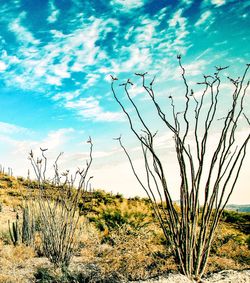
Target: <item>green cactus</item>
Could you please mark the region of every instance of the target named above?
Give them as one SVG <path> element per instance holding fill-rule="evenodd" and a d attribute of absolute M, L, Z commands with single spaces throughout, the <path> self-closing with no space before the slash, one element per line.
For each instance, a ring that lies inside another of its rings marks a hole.
<path fill-rule="evenodd" d="M 11 224 L 13 225 L 10 225 L 10 221 L 8 221 L 9 227 L 9 231 L 11 240 L 15 247 L 19 242 L 20 234 L 18 225 L 19 217 L 18 212 L 16 215 L 16 221 Z"/>
<path fill-rule="evenodd" d="M 16 217 L 16 221 L 11 224 L 10 225 L 10 221 L 8 221 L 9 225 L 9 232 L 11 240 L 14 245 L 15 246 L 19 244 L 20 242 L 27 245 L 32 245 L 33 243 L 35 232 L 35 224 L 34 217 L 31 216 L 30 210 L 28 206 L 26 205 L 22 210 L 22 216 L 23 214 L 21 228 L 19 226 L 19 216 L 17 212 Z"/>
<path fill-rule="evenodd" d="M 22 243 L 26 244 L 27 245 L 31 245 L 33 242 L 35 231 L 35 223 L 34 218 L 31 214 L 28 205 L 27 205 L 23 208 L 22 212 L 23 214 L 22 231 Z"/>

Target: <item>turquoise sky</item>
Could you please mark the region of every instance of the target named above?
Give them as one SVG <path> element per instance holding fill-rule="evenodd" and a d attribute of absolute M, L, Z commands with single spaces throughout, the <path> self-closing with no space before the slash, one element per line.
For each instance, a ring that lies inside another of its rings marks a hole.
<path fill-rule="evenodd" d="M 64 166 L 80 166 L 87 156 L 88 147 L 85 142 L 90 135 L 94 143 L 94 157 L 93 172 L 95 179 L 93 185 L 111 191 L 120 191 L 125 194 L 140 194 L 140 189 L 130 174 L 126 160 L 117 143 L 113 138 L 123 134 L 127 139 L 127 144 L 132 147 L 136 145 L 130 137 L 126 120 L 112 96 L 110 89 L 110 74 L 117 76 L 121 82 L 127 78 L 134 80 L 136 86 L 131 91 L 146 114 L 150 109 L 134 73 L 148 71 L 150 76 L 156 75 L 156 89 L 162 103 L 166 103 L 168 94 L 179 93 L 181 87 L 176 54 L 182 54 L 188 78 L 191 83 L 199 81 L 203 73 L 212 73 L 215 65 L 230 66 L 229 72 L 231 76 L 241 75 L 250 58 L 250 35 L 249 31 L 250 21 L 250 1 L 210 0 L 197 1 L 187 0 L 178 1 L 142 0 L 97 0 L 93 1 L 73 0 L 10 0 L 0 2 L 0 164 L 12 167 L 15 174 L 26 174 L 29 165 L 26 157 L 31 148 L 35 150 L 42 146 L 49 147 L 51 158 L 61 151 L 65 152 Z M 242 180 L 247 175 L 244 170 Z M 245 201 L 239 199 L 235 196 L 235 201 Z"/>

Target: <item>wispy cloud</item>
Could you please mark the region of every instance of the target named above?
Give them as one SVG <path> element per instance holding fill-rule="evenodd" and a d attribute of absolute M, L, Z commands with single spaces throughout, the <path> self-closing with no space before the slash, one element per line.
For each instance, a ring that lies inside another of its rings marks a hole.
<path fill-rule="evenodd" d="M 20 153 L 24 154 L 29 152 L 32 149 L 37 150 L 41 147 L 44 148 L 48 148 L 52 151 L 58 152 L 62 151 L 63 147 L 71 138 L 75 129 L 69 128 L 63 128 L 56 130 L 48 132 L 47 136 L 40 140 L 35 139 L 27 138 L 27 136 L 12 137 L 11 135 L 15 133 L 19 133 L 28 132 L 28 130 L 14 125 L 4 123 L 0 123 L 1 128 L 0 135 L 0 142 L 6 143 L 7 141 L 8 146 L 12 147 L 12 152 L 16 154 Z"/>
<path fill-rule="evenodd" d="M 77 111 L 78 115 L 85 119 L 90 119 L 96 121 L 104 121 L 108 122 L 115 121 L 122 121 L 124 118 L 122 114 L 123 113 L 117 112 L 105 111 L 100 105 L 99 101 L 94 97 L 91 96 L 87 98 L 81 98 L 77 100 L 73 101 L 69 101 L 65 103 L 65 107 L 69 109 L 73 109 L 73 110 Z"/>
<path fill-rule="evenodd" d="M 96 84 L 99 79 L 100 79 L 100 75 L 99 74 L 91 73 L 87 75 L 86 78 L 86 83 L 84 85 L 84 89 L 88 88 Z"/>
<path fill-rule="evenodd" d="M 211 0 L 211 4 L 212 4 L 218 7 L 223 5 L 226 4 L 226 0 Z"/>
<path fill-rule="evenodd" d="M 171 32 L 169 36 L 166 33 L 166 37 L 169 41 L 171 48 L 176 51 L 182 54 L 185 54 L 188 47 L 188 45 L 186 41 L 185 40 L 189 32 L 187 28 L 187 19 L 182 15 L 184 11 L 183 9 L 179 9 L 172 15 L 168 22 L 169 26 L 169 28 Z"/>
<path fill-rule="evenodd" d="M 201 60 L 198 60 L 192 63 L 184 65 L 184 66 L 186 70 L 186 74 L 189 76 L 194 76 L 201 75 L 204 69 L 206 69 L 206 65 L 210 62 L 208 62 L 204 60 L 200 59 Z"/>
<path fill-rule="evenodd" d="M 23 133 L 27 133 L 28 131 L 28 129 L 12 124 L 3 122 L 0 122 L 0 134 L 12 134 Z"/>
<path fill-rule="evenodd" d="M 16 56 L 2 55 L 0 67 L 0 71 L 4 71 L 8 62 L 12 70 L 6 74 L 6 82 L 24 89 L 43 88 L 47 85 L 47 89 L 51 86 L 61 86 L 64 79 L 69 79 L 72 72 L 83 72 L 90 66 L 92 66 L 98 62 L 98 56 L 102 60 L 103 51 L 94 43 L 99 40 L 101 31 L 105 28 L 105 22 L 99 19 L 91 18 L 88 24 L 84 24 L 79 26 L 72 32 L 66 35 L 59 31 L 53 30 L 51 32 L 54 37 L 53 41 L 49 41 L 38 49 L 37 45 L 41 42 L 20 23 L 27 16 L 23 12 L 18 18 L 12 21 L 9 25 L 9 29 L 16 36 L 17 40 L 21 43 Z M 87 78 L 87 85 L 92 85 L 94 77 Z"/>
<path fill-rule="evenodd" d="M 49 132 L 47 137 L 43 140 L 41 141 L 40 146 L 45 148 L 49 148 L 51 150 L 59 150 L 69 139 L 70 141 L 72 134 L 76 131 L 72 128 L 63 128 L 53 131 Z"/>
<path fill-rule="evenodd" d="M 77 89 L 77 90 L 69 92 L 60 92 L 55 94 L 52 98 L 52 99 L 58 101 L 56 100 L 61 100 L 63 99 L 65 101 L 69 101 L 74 99 L 78 97 L 81 93 L 80 89 Z"/>
<path fill-rule="evenodd" d="M 40 42 L 39 40 L 35 38 L 33 34 L 25 27 L 22 24 L 22 20 L 24 20 L 26 16 L 26 14 L 27 13 L 23 12 L 18 17 L 10 22 L 9 26 L 9 30 L 14 33 L 20 43 L 21 43 L 25 46 L 29 45 L 29 46 L 33 45 L 33 49 L 35 52 L 35 46 L 39 44 Z"/>
<path fill-rule="evenodd" d="M 74 129 L 70 128 L 63 128 L 51 131 L 49 131 L 43 139 L 37 138 L 32 138 L 25 136 L 19 134 L 20 128 L 13 125 L 4 125 L 3 126 L 1 122 L 0 127 L 5 126 L 6 132 L 2 134 L 0 133 L 1 164 L 12 167 L 13 171 L 15 175 L 19 175 L 26 176 L 28 170 L 31 166 L 27 158 L 31 149 L 35 153 L 36 157 L 41 155 L 40 148 L 48 148 L 48 151 L 46 152 L 49 162 L 47 170 L 51 171 L 52 162 L 53 162 L 60 152 L 64 152 L 65 148 L 71 149 L 70 143 L 75 135 Z M 18 131 L 19 135 L 13 136 L 12 137 L 11 132 L 15 132 Z M 74 150 L 78 150 L 75 148 L 78 146 L 75 146 Z M 32 175 L 32 167 L 30 171 Z M 46 172 L 49 174 L 52 172 Z M 79 166 L 81 164 L 76 164 Z M 77 134 L 79 135 L 79 131 Z"/>
<path fill-rule="evenodd" d="M 194 59 L 197 60 L 198 60 L 206 55 L 213 50 L 211 49 L 213 48 L 208 48 L 205 50 Z"/>
<path fill-rule="evenodd" d="M 7 64 L 5 62 L 1 61 L 0 62 L 0 72 L 4 72 L 7 68 Z"/>
<path fill-rule="evenodd" d="M 209 11 L 204 11 L 206 12 L 202 13 L 199 19 L 195 24 L 196 27 L 198 27 L 204 24 L 205 24 L 209 17 L 211 17 L 212 14 L 211 11 L 207 10 Z"/>
<path fill-rule="evenodd" d="M 48 4 L 49 6 L 49 12 L 50 14 L 47 19 L 49 23 L 53 23 L 56 22 L 60 13 L 60 10 L 56 8 L 55 4 L 53 0 L 50 0 Z"/>
<path fill-rule="evenodd" d="M 130 10 L 136 9 L 141 7 L 145 4 L 146 0 L 115 0 L 111 0 L 110 4 L 116 6 L 124 11 L 128 11 L 127 12 Z"/>

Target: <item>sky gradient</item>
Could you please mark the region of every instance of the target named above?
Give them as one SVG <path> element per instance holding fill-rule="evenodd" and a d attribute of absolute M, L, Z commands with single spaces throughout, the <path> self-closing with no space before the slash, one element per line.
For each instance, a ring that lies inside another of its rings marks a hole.
<path fill-rule="evenodd" d="M 250 63 L 250 31 L 250 1 L 210 0 L 195 1 L 189 0 L 176 1 L 142 0 L 98 0 L 94 1 L 72 0 L 10 0 L 0 2 L 0 163 L 7 167 L 12 167 L 15 175 L 27 175 L 29 164 L 27 157 L 29 150 L 38 151 L 39 147 L 49 147 L 48 155 L 53 159 L 61 151 L 65 152 L 61 165 L 71 169 L 83 166 L 88 155 L 88 146 L 85 141 L 91 136 L 94 144 L 93 187 L 115 192 L 119 191 L 125 195 L 141 195 L 142 191 L 132 174 L 125 156 L 114 138 L 122 134 L 129 148 L 136 154 L 137 146 L 130 134 L 127 122 L 119 107 L 113 98 L 110 88 L 110 74 L 117 76 L 122 81 L 128 78 L 135 79 L 135 87 L 131 89 L 132 95 L 139 101 L 145 114 L 151 109 L 133 73 L 149 71 L 149 76 L 156 76 L 156 92 L 163 104 L 169 95 L 181 93 L 180 72 L 175 55 L 181 54 L 190 84 L 201 80 L 203 73 L 213 73 L 216 65 L 230 66 L 228 71 L 232 77 L 242 75 L 246 63 Z M 248 176 L 250 165 L 250 158 L 248 153 L 236 193 L 232 195 L 231 203 L 250 203 Z M 230 86 L 226 80 L 223 85 L 225 91 L 230 91 Z"/>

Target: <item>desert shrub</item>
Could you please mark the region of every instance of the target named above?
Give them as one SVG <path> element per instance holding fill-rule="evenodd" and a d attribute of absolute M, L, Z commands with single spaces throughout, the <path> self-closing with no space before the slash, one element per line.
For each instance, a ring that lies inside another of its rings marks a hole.
<path fill-rule="evenodd" d="M 92 192 L 86 192 L 84 193 L 84 197 L 82 199 L 79 203 L 79 207 L 82 215 L 86 215 L 91 212 L 95 214 L 100 206 L 104 206 L 115 205 L 119 203 L 121 203 L 125 200 L 122 195 L 118 193 L 115 196 L 111 193 L 106 192 L 102 190 L 95 190 Z"/>
<path fill-rule="evenodd" d="M 248 249 L 250 250 L 250 235 L 249 235 L 246 240 L 246 244 L 248 245 Z"/>
<path fill-rule="evenodd" d="M 94 264 L 86 264 L 81 266 L 80 270 L 72 270 L 64 269 L 60 272 L 56 272 L 48 268 L 42 267 L 37 268 L 37 270 L 34 275 L 35 279 L 39 282 L 51 282 L 58 283 L 56 282 L 69 283 L 73 283 L 71 282 L 80 283 L 121 283 L 123 278 L 119 274 L 112 272 L 109 274 L 103 274 L 98 266 Z"/>
<path fill-rule="evenodd" d="M 224 210 L 222 216 L 224 221 L 230 223 L 236 223 L 245 222 L 246 220 L 243 213 L 241 213 L 234 211 Z"/>
<path fill-rule="evenodd" d="M 5 245 L 11 244 L 11 241 L 9 231 L 2 230 L 4 231 L 0 231 L 0 242 L 4 244 Z"/>
<path fill-rule="evenodd" d="M 111 204 L 115 202 L 115 197 L 111 195 L 111 194 L 101 190 L 97 190 L 92 193 L 93 195 L 93 199 L 98 205 L 102 203 L 105 205 Z"/>
<path fill-rule="evenodd" d="M 29 189 L 38 189 L 38 184 L 35 180 L 25 179 L 23 183 L 22 184 L 23 186 Z"/>
<path fill-rule="evenodd" d="M 23 182 L 25 181 L 25 178 L 21 176 L 17 176 L 17 180 L 22 183 Z"/>
<path fill-rule="evenodd" d="M 115 278 L 123 278 L 123 281 L 144 279 L 158 275 L 167 270 L 177 270 L 169 247 L 159 244 L 159 238 L 162 237 L 162 232 L 158 226 L 153 224 L 135 231 L 130 225 L 125 224 L 120 227 L 109 232 L 109 234 L 105 237 L 106 241 L 103 240 L 103 235 L 98 230 L 94 224 L 87 221 L 84 224 L 81 236 L 81 244 L 78 252 L 79 262 L 84 265 L 95 264 L 100 270 L 99 277 L 108 281 L 96 281 L 98 282 L 123 282 L 121 281 L 115 281 Z M 106 279 L 110 278 L 110 281 Z"/>
<path fill-rule="evenodd" d="M 152 222 L 152 211 L 148 206 L 141 202 L 141 203 L 134 201 L 127 201 L 123 200 L 121 203 L 119 199 L 118 203 L 110 205 L 101 205 L 97 207 L 94 214 L 93 213 L 88 215 L 87 216 L 90 222 L 93 222 L 99 230 L 108 234 L 110 231 L 118 229 L 125 224 L 135 230 L 139 230 Z"/>
<path fill-rule="evenodd" d="M 16 191 L 8 191 L 8 195 L 13 197 L 17 197 L 21 195 L 20 192 Z"/>
<path fill-rule="evenodd" d="M 250 252 L 247 247 L 247 236 L 238 229 L 230 224 L 224 222 L 220 224 L 214 238 L 211 249 L 211 254 L 212 258 L 209 264 L 209 269 L 212 269 L 212 271 L 225 269 L 226 268 L 233 268 L 235 269 L 246 266 L 245 267 L 249 266 L 250 262 L 249 260 L 250 256 Z M 217 263 L 216 264 L 215 259 L 217 259 Z"/>
<path fill-rule="evenodd" d="M 39 282 L 53 282 L 54 277 L 51 274 L 51 273 L 48 268 L 42 267 L 38 267 L 34 275 L 35 279 Z"/>
<path fill-rule="evenodd" d="M 6 189 L 7 187 L 7 183 L 0 180 L 0 189 Z"/>

